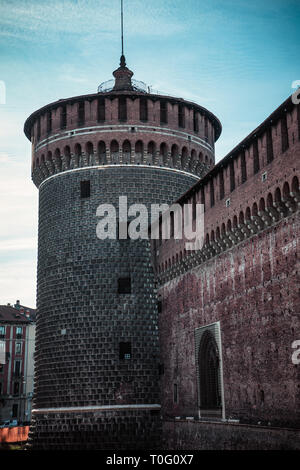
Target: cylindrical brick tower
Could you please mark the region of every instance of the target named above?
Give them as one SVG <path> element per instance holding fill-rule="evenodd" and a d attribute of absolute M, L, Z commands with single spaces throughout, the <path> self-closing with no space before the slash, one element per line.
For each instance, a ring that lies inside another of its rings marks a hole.
<path fill-rule="evenodd" d="M 112 203 L 117 209 L 119 196 L 127 196 L 128 204 L 143 203 L 148 207 L 153 203 L 172 203 L 214 165 L 214 143 L 221 133 L 221 124 L 214 115 L 199 105 L 178 98 L 151 93 L 143 83 L 135 81 L 122 56 L 120 66 L 114 73 L 115 81 L 100 85 L 97 93 L 60 100 L 37 110 L 26 120 L 24 132 L 32 144 L 32 178 L 39 191 L 39 230 L 38 255 L 36 365 L 33 418 L 28 444 L 34 449 L 150 449 L 159 448 L 160 415 L 157 305 L 154 275 L 151 266 L 148 240 L 101 240 L 96 237 L 97 207 L 103 203 Z"/>

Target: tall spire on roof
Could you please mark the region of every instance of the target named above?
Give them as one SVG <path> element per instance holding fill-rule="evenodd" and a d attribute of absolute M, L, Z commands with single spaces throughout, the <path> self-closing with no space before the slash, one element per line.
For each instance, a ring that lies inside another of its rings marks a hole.
<path fill-rule="evenodd" d="M 121 52 L 120 65 L 121 67 L 125 67 L 126 66 L 126 62 L 124 52 L 124 30 L 123 13 L 123 0 L 121 0 Z"/>
<path fill-rule="evenodd" d="M 121 1 L 121 48 L 120 67 L 112 73 L 115 78 L 114 90 L 122 91 L 123 90 L 133 90 L 132 86 L 131 77 L 133 76 L 133 72 L 126 67 L 126 61 L 124 53 L 124 32 L 123 9 L 123 0 L 119 0 Z"/>

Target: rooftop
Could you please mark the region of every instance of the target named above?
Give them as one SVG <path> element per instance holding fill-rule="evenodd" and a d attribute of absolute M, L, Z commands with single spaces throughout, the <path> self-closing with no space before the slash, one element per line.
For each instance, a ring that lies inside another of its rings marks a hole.
<path fill-rule="evenodd" d="M 19 309 L 14 308 L 10 305 L 0 305 L 0 323 L 27 323 L 27 324 L 32 322 L 32 318 L 26 316 L 25 312 L 27 311 L 25 309 L 24 313 L 20 313 Z"/>

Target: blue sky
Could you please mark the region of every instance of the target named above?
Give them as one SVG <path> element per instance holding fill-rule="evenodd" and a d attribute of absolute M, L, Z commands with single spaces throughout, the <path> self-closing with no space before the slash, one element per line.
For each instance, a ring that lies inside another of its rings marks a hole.
<path fill-rule="evenodd" d="M 291 94 L 291 82 L 300 79 L 299 60 L 299 39 L 300 0 L 268 0 L 262 1 L 228 0 L 151 0 L 124 0 L 125 12 L 125 53 L 128 65 L 135 73 L 134 77 L 161 91 L 195 101 L 213 111 L 222 122 L 223 132 L 216 146 L 217 162 Z M 120 53 L 120 37 L 119 0 L 76 0 L 29 1 L 1 0 L 0 7 L 0 81 L 6 88 L 6 103 L 0 106 L 0 304 L 14 301 L 18 298 L 28 306 L 35 306 L 37 230 L 37 209 L 38 193 L 30 179 L 30 145 L 23 133 L 23 122 L 34 110 L 50 102 L 70 96 L 95 92 L 100 82 L 110 79 L 112 71 L 118 66 Z"/>

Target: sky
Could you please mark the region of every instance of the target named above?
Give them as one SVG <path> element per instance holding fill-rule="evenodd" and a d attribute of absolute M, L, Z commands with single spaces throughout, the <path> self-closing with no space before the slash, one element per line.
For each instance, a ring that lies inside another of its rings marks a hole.
<path fill-rule="evenodd" d="M 125 53 L 128 67 L 134 72 L 134 78 L 141 80 L 159 91 L 194 101 L 209 109 L 221 120 L 223 131 L 216 145 L 216 162 L 221 159 L 259 124 L 293 92 L 292 82 L 300 79 L 299 60 L 300 30 L 300 0 L 294 0 L 151 0 L 124 0 L 124 19 Z M 30 156 L 30 144 L 23 133 L 24 120 L 35 110 L 48 103 L 64 98 L 95 92 L 100 83 L 112 78 L 112 71 L 118 67 L 120 54 L 120 0 L 54 0 L 50 1 L 1 0 L 0 5 L 0 304 L 14 303 L 18 298 L 24 306 L 35 307 L 36 283 L 38 204 L 38 191 L 31 181 Z"/>

